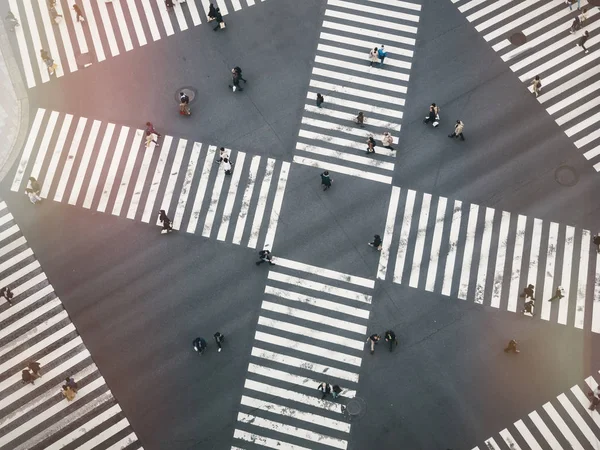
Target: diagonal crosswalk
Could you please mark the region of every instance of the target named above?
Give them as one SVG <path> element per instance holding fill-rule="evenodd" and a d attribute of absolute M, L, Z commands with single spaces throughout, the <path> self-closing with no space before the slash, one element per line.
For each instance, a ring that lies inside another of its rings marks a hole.
<path fill-rule="evenodd" d="M 452 0 L 467 19 L 518 76 L 520 80 L 530 85 L 529 90 L 533 93 L 532 80 L 537 75 L 541 77 L 542 87 L 538 100 L 561 128 L 588 160 L 593 160 L 596 171 L 600 171 L 600 113 L 595 112 L 596 106 L 600 104 L 600 69 L 597 63 L 600 56 L 597 45 L 600 41 L 598 34 L 600 26 L 598 9 L 590 6 L 586 0 L 579 1 L 581 10 L 577 9 L 577 1 L 571 8 L 562 0 L 543 1 L 539 0 L 516 1 L 476 0 Z M 575 17 L 581 16 L 584 7 L 588 9 L 582 28 L 570 34 L 570 29 Z M 591 34 L 585 46 L 590 51 L 586 54 L 577 44 L 585 30 Z M 516 33 L 525 41 L 522 45 L 513 45 Z"/>
<path fill-rule="evenodd" d="M 511 449 L 522 450 L 541 450 L 546 448 L 557 449 L 567 448 L 572 449 L 596 449 L 600 447 L 600 414 L 596 411 L 589 410 L 590 403 L 587 393 L 594 391 L 599 385 L 597 380 L 590 376 L 583 382 L 574 386 L 568 391 L 559 395 L 552 401 L 546 403 L 540 408 L 532 412 L 526 417 L 517 421 L 512 425 L 502 430 L 498 434 L 487 439 L 481 448 L 492 450 Z M 480 447 L 475 447 L 471 450 L 479 450 Z"/>
<path fill-rule="evenodd" d="M 393 186 L 378 273 L 378 279 L 385 279 L 390 273 L 394 282 L 512 312 L 522 312 L 524 300 L 519 295 L 529 283 L 535 286 L 535 320 L 539 319 L 600 333 L 600 254 L 592 243 L 593 233 L 588 230 L 481 206 Z M 557 287 L 562 287 L 564 297 L 553 299 Z"/>
<path fill-rule="evenodd" d="M 11 305 L 0 297 L 0 450 L 58 449 L 65 447 L 83 449 L 142 449 L 141 445 L 63 307 L 5 203 L 0 200 L 0 287 L 10 287 L 14 295 Z M 21 372 L 31 360 L 41 364 L 41 377 L 35 380 L 33 385 L 22 383 Z M 67 376 L 75 378 L 79 386 L 76 398 L 69 402 L 62 396 L 62 387 Z"/>
<path fill-rule="evenodd" d="M 327 448 L 346 449 L 351 426 L 345 413 L 345 404 L 355 397 L 367 332 L 374 281 L 281 258 L 273 258 L 276 265 L 270 267 L 247 374 L 235 431 L 233 450 L 250 445 L 263 448 L 316 449 Z M 330 396 L 322 400 L 316 387 L 322 382 L 339 385 L 343 390 L 341 397 L 334 399 Z"/>
<path fill-rule="evenodd" d="M 297 163 L 384 183 L 391 184 L 396 156 L 396 151 L 382 147 L 381 140 L 384 132 L 390 132 L 396 144 L 401 124 L 421 6 L 415 3 L 400 1 L 372 1 L 367 3 L 354 0 L 328 0 L 319 40 L 294 158 Z M 382 68 L 377 63 L 370 67 L 369 50 L 385 45 L 388 55 Z M 377 142 L 376 154 L 366 155 L 367 138 L 372 135 Z M 366 116 L 364 129 L 359 127 L 353 122 L 359 111 Z M 320 108 L 316 106 L 317 92 L 326 99 Z"/>
<path fill-rule="evenodd" d="M 47 50 L 57 65 L 56 77 L 60 78 L 67 73 L 72 73 L 95 62 L 100 62 L 171 35 L 208 22 L 207 14 L 210 0 L 174 0 L 174 7 L 171 11 L 167 10 L 164 0 L 56 0 L 56 12 L 63 17 L 56 23 L 50 14 L 47 0 L 8 0 L 8 6 L 22 26 L 15 28 L 15 34 L 25 80 L 28 88 L 51 81 L 47 68 L 39 54 L 40 49 Z M 224 16 L 230 13 L 266 0 L 212 0 Z M 78 21 L 76 13 L 71 7 L 76 3 L 82 11 L 85 21 Z"/>
<path fill-rule="evenodd" d="M 231 156 L 234 166 L 232 174 L 227 176 L 219 164 L 219 148 L 166 135 L 160 139 L 158 149 L 153 142 L 146 148 L 145 131 L 42 109 L 38 109 L 29 132 L 11 187 L 13 192 L 24 192 L 30 176 L 36 178 L 41 186 L 41 197 L 75 206 L 149 223 L 156 222 L 158 210 L 164 209 L 173 222 L 174 229 L 253 248 L 273 242 L 291 163 L 258 156 L 250 156 L 243 152 L 233 152 Z"/>

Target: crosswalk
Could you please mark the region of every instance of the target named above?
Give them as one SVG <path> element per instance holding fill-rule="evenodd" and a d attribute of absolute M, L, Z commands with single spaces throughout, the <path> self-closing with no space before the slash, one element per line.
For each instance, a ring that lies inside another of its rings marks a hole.
<path fill-rule="evenodd" d="M 523 300 L 519 295 L 528 284 L 535 285 L 536 313 L 533 320 L 539 319 L 600 333 L 600 255 L 592 243 L 593 233 L 588 230 L 481 206 L 393 186 L 389 206 L 377 278 L 384 279 L 391 273 L 393 282 L 512 312 L 522 312 Z M 558 287 L 563 287 L 564 297 L 550 301 Z"/>
<path fill-rule="evenodd" d="M 328 0 L 315 58 L 295 154 L 294 162 L 338 173 L 342 173 L 384 183 L 391 184 L 396 152 L 385 148 L 379 143 L 384 132 L 391 132 L 396 144 L 401 124 L 421 6 L 415 3 L 397 0 L 372 0 L 368 2 L 352 0 Z M 369 66 L 369 51 L 383 44 L 389 56 L 385 60 L 384 67 Z M 366 155 L 367 139 L 370 134 L 378 141 L 375 155 Z M 362 111 L 366 117 L 364 129 L 359 127 L 352 120 Z M 323 94 L 325 100 L 321 108 L 316 106 L 317 93 Z"/>
<path fill-rule="evenodd" d="M 581 14 L 577 9 L 577 1 L 570 9 L 563 0 L 544 1 L 540 0 L 452 0 L 467 19 L 517 75 L 521 81 L 530 84 L 536 75 L 541 76 L 542 88 L 538 100 L 561 128 L 588 160 L 593 160 L 595 171 L 600 171 L 600 113 L 594 111 L 600 103 L 600 73 L 598 45 L 600 39 L 598 32 L 600 25 L 598 8 L 591 8 L 586 0 L 579 1 L 581 9 L 588 7 L 587 18 L 582 29 L 571 34 L 569 30 L 575 17 Z M 587 29 L 591 36 L 585 45 L 590 51 L 587 55 L 576 43 Z M 518 33 L 526 42 L 519 46 L 512 45 L 510 38 Z"/>
<path fill-rule="evenodd" d="M 57 64 L 56 77 L 62 77 L 66 73 L 74 72 L 93 63 L 103 61 L 160 39 L 208 22 L 209 0 L 174 0 L 174 7 L 172 11 L 168 11 L 163 0 L 56 0 L 56 11 L 64 17 L 57 23 L 51 18 L 47 0 L 8 0 L 9 8 L 22 25 L 15 29 L 16 38 L 24 75 L 28 88 L 51 81 L 48 71 L 39 54 L 40 49 L 46 49 Z M 248 7 L 266 0 L 212 0 L 215 5 L 219 7 L 223 15 Z M 77 4 L 83 13 L 85 22 L 78 21 L 75 11 L 71 8 L 73 4 Z"/>
<path fill-rule="evenodd" d="M 349 416 L 345 412 L 345 407 L 356 395 L 371 306 L 374 281 L 281 258 L 274 258 L 275 266 L 270 266 L 262 304 L 235 430 L 233 450 L 244 448 L 284 448 L 297 450 L 346 449 L 350 430 Z M 343 390 L 341 397 L 334 399 L 330 396 L 323 400 L 316 387 L 322 382 L 339 385 Z"/>
<path fill-rule="evenodd" d="M 10 287 L 14 295 L 11 305 L 0 297 L 0 450 L 58 449 L 65 447 L 83 449 L 142 449 L 141 445 L 72 323 L 5 203 L 0 200 L 0 287 Z M 32 384 L 24 385 L 21 380 L 21 372 L 31 360 L 41 364 L 41 376 Z M 67 376 L 75 378 L 79 386 L 76 398 L 69 403 L 62 395 L 61 388 Z"/>
<path fill-rule="evenodd" d="M 534 411 L 485 441 L 481 448 L 489 450 L 528 450 L 541 450 L 546 448 L 557 449 L 567 448 L 581 450 L 588 449 L 592 450 L 600 448 L 600 412 L 588 410 L 590 402 L 587 396 L 588 392 L 595 391 L 599 384 L 591 375 L 583 382 L 574 386 L 568 391 L 557 396 L 555 400 L 545 403 L 542 407 Z M 481 447 L 475 447 L 471 450 L 479 450 Z"/>
<path fill-rule="evenodd" d="M 43 109 L 38 109 L 30 129 L 11 187 L 13 192 L 24 192 L 29 178 L 34 177 L 42 186 L 41 197 L 87 209 L 158 225 L 157 216 L 158 209 L 164 209 L 172 220 L 174 229 L 253 248 L 273 243 L 291 163 L 258 156 L 250 156 L 241 151 L 230 153 L 234 166 L 232 175 L 226 175 L 219 163 L 219 150 L 215 147 L 167 135 L 161 137 L 158 149 L 153 142 L 146 148 L 145 131 Z"/>

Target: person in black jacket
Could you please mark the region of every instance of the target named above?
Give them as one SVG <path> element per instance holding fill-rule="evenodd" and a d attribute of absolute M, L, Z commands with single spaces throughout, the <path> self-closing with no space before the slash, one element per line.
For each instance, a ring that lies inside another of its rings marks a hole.
<path fill-rule="evenodd" d="M 217 7 L 216 9 L 213 3 L 210 3 L 208 14 L 209 20 L 207 21 L 214 21 L 217 15 Z"/>
<path fill-rule="evenodd" d="M 216 28 L 215 26 L 213 30 L 215 31 L 219 30 L 221 28 L 225 28 L 225 24 L 221 13 L 219 8 L 216 8 L 215 19 L 215 20 L 217 23 Z M 221 26 L 221 23 L 223 23 L 223 26 Z"/>
<path fill-rule="evenodd" d="M 10 289 L 10 287 L 6 286 L 0 290 L 0 296 L 4 297 L 6 299 L 10 306 L 13 306 L 12 299 L 14 295 Z"/>
<path fill-rule="evenodd" d="M 256 262 L 256 265 L 260 265 L 264 262 L 268 262 L 270 266 L 271 265 L 275 265 L 276 264 L 272 262 L 272 257 L 271 253 L 268 249 L 264 249 L 259 252 L 259 261 Z"/>
<path fill-rule="evenodd" d="M 173 231 L 172 224 L 171 226 L 171 221 L 167 216 L 165 210 L 160 210 L 159 213 L 159 221 L 163 224 L 163 228 L 161 232 L 163 234 L 168 233 Z"/>
<path fill-rule="evenodd" d="M 216 332 L 213 336 L 215 340 L 216 344 L 218 348 L 218 352 L 221 352 L 222 348 L 222 342 L 224 341 L 224 337 L 225 337 L 222 333 L 218 332 Z"/>
<path fill-rule="evenodd" d="M 395 333 L 391 330 L 387 330 L 384 335 L 385 337 L 385 341 L 389 343 L 389 351 L 392 352 L 394 344 L 398 346 L 398 342 Z"/>
<path fill-rule="evenodd" d="M 373 236 L 375 237 L 374 238 L 373 242 L 369 242 L 368 245 L 378 250 L 381 250 L 382 241 L 381 237 L 377 234 Z"/>
<path fill-rule="evenodd" d="M 207 347 L 207 343 L 206 340 L 201 337 L 197 337 L 193 342 L 193 347 L 196 352 L 200 355 L 202 355 Z"/>

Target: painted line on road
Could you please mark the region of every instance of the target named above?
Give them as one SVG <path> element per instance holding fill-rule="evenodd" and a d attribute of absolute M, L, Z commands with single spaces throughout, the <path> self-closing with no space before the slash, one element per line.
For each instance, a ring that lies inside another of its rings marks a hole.
<path fill-rule="evenodd" d="M 377 279 L 385 280 L 389 261 L 389 256 L 394 229 L 401 187 L 392 186 L 389 203 L 384 234 L 382 241 L 380 255 L 378 263 Z"/>
<path fill-rule="evenodd" d="M 287 259 L 279 257 L 277 257 L 277 266 L 305 272 L 323 277 L 356 285 L 371 289 L 375 288 L 375 281 L 373 280 L 336 271 Z"/>

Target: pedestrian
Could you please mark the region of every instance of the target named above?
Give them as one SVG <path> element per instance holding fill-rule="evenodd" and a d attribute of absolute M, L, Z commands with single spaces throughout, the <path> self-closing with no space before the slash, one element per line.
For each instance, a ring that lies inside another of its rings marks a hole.
<path fill-rule="evenodd" d="M 231 175 L 232 173 L 232 164 L 228 158 L 226 156 L 223 160 L 222 165 L 226 175 Z"/>
<path fill-rule="evenodd" d="M 165 5 L 167 8 L 171 8 L 171 10 L 174 6 L 173 0 L 165 0 Z"/>
<path fill-rule="evenodd" d="M 581 27 L 581 22 L 579 16 L 576 16 L 573 21 L 569 31 L 572 35 L 575 31 L 578 31 Z"/>
<path fill-rule="evenodd" d="M 245 83 L 247 83 L 247 80 L 243 78 L 242 73 L 242 69 L 238 66 L 237 66 L 232 69 L 232 73 L 237 74 L 238 78 Z"/>
<path fill-rule="evenodd" d="M 394 149 L 391 145 L 393 142 L 393 138 L 389 132 L 384 132 L 382 139 L 382 143 L 383 147 L 391 150 L 395 150 Z"/>
<path fill-rule="evenodd" d="M 217 30 L 226 28 L 226 26 L 219 8 L 216 8 L 215 19 L 217 23 L 216 27 L 213 28 L 214 31 L 218 31 Z"/>
<path fill-rule="evenodd" d="M 523 290 L 524 291 L 520 294 L 520 298 L 526 298 L 524 299 L 530 298 L 533 300 L 535 300 L 534 295 L 534 285 L 530 284 Z"/>
<path fill-rule="evenodd" d="M 462 121 L 461 120 L 457 120 L 455 126 L 454 132 L 447 137 L 454 138 L 460 137 L 463 142 L 465 139 L 463 133 L 464 125 Z"/>
<path fill-rule="evenodd" d="M 379 48 L 375 47 L 369 52 L 370 66 L 371 67 L 372 67 L 374 63 L 378 63 L 379 62 L 378 49 Z"/>
<path fill-rule="evenodd" d="M 600 386 L 596 386 L 598 387 L 593 391 L 588 392 L 588 396 L 590 400 L 590 402 L 589 409 L 593 411 L 597 409 L 598 404 L 600 404 Z"/>
<path fill-rule="evenodd" d="M 565 0 L 565 2 L 569 8 L 571 10 L 572 10 L 572 6 L 575 2 L 577 0 Z"/>
<path fill-rule="evenodd" d="M 76 20 L 82 22 L 86 21 L 84 16 L 80 8 L 77 4 L 73 4 L 72 7 L 72 8 L 76 14 Z"/>
<path fill-rule="evenodd" d="M 524 303 L 524 307 L 522 311 L 523 314 L 532 317 L 535 315 L 535 300 L 533 299 Z"/>
<path fill-rule="evenodd" d="M 355 123 L 359 125 L 362 128 L 364 128 L 364 125 L 365 117 L 363 112 L 359 112 L 355 119 L 354 118 Z"/>
<path fill-rule="evenodd" d="M 268 262 L 270 266 L 271 265 L 275 265 L 276 264 L 272 262 L 272 257 L 271 252 L 267 249 L 266 248 L 260 251 L 259 252 L 259 261 L 256 262 L 256 265 L 260 265 L 264 262 Z"/>
<path fill-rule="evenodd" d="M 504 351 L 505 352 L 507 353 L 511 351 L 515 353 L 520 353 L 520 350 L 518 350 L 517 345 L 518 344 L 516 340 L 512 339 L 511 339 L 508 344 Z"/>
<path fill-rule="evenodd" d="M 193 347 L 196 352 L 200 355 L 202 355 L 207 347 L 207 342 L 201 337 L 197 337 L 197 338 L 193 340 Z"/>
<path fill-rule="evenodd" d="M 597 249 L 597 252 L 600 253 L 600 235 L 597 235 L 593 237 L 593 244 L 596 245 Z"/>
<path fill-rule="evenodd" d="M 146 122 L 146 128 L 145 130 L 146 136 L 155 134 L 157 138 L 161 138 L 163 136 L 157 132 L 151 122 Z"/>
<path fill-rule="evenodd" d="M 149 148 L 151 143 L 153 143 L 155 144 L 155 148 L 156 148 L 160 147 L 158 145 L 157 136 L 154 134 L 146 134 L 145 139 L 145 147 L 148 148 Z"/>
<path fill-rule="evenodd" d="M 68 377 L 65 379 L 66 385 L 67 387 L 71 389 L 74 393 L 77 393 L 78 391 L 78 384 L 72 377 Z"/>
<path fill-rule="evenodd" d="M 76 396 L 76 392 L 71 388 L 69 386 L 63 385 L 62 387 L 63 391 L 62 392 L 63 394 L 69 402 L 73 400 Z"/>
<path fill-rule="evenodd" d="M 16 27 L 21 25 L 20 24 L 17 19 L 11 11 L 9 10 L 6 17 L 5 16 L 5 21 L 10 31 L 14 32 Z"/>
<path fill-rule="evenodd" d="M 537 98 L 542 87 L 542 85 L 539 74 L 538 76 L 537 74 L 533 80 L 532 79 L 532 84 L 533 90 L 535 94 L 536 98 Z"/>
<path fill-rule="evenodd" d="M 368 146 L 366 151 L 366 155 L 367 154 L 375 153 L 376 142 L 372 135 L 368 137 L 367 142 Z"/>
<path fill-rule="evenodd" d="M 225 147 L 220 147 L 220 156 L 218 160 L 218 161 L 214 162 L 217 164 L 221 164 L 222 163 L 224 159 L 229 158 L 229 151 L 224 148 Z"/>
<path fill-rule="evenodd" d="M 35 204 L 43 200 L 40 196 L 41 190 L 40 185 L 34 177 L 29 177 L 28 184 L 25 190 L 26 194 L 29 198 L 32 203 Z"/>
<path fill-rule="evenodd" d="M 62 20 L 63 16 L 59 14 L 58 13 L 55 6 L 53 5 L 51 5 L 49 9 L 50 15 L 54 24 L 58 24 Z"/>
<path fill-rule="evenodd" d="M 209 10 L 207 15 L 209 19 L 208 22 L 215 20 L 217 15 L 217 7 L 216 9 L 213 3 L 210 3 Z"/>
<path fill-rule="evenodd" d="M 394 345 L 396 346 L 398 345 L 398 341 L 396 336 L 393 330 L 388 330 L 384 333 L 385 339 L 385 341 L 388 342 L 389 346 L 389 351 L 392 352 Z"/>
<path fill-rule="evenodd" d="M 584 51 L 585 54 L 589 53 L 589 51 L 585 46 L 585 42 L 588 40 L 589 36 L 589 32 L 586 30 L 582 36 L 581 36 L 576 45 L 581 46 Z"/>
<path fill-rule="evenodd" d="M 35 378 L 29 369 L 25 369 L 23 370 L 22 371 L 22 383 L 25 384 L 30 384 L 34 385 L 34 382 Z"/>
<path fill-rule="evenodd" d="M 319 93 L 317 93 L 316 102 L 316 106 L 320 108 L 321 108 L 321 106 L 324 101 L 324 97 Z"/>
<path fill-rule="evenodd" d="M 330 188 L 332 184 L 332 180 L 330 176 L 328 171 L 324 171 L 321 175 L 321 184 L 323 187 L 323 189 L 324 191 Z"/>
<path fill-rule="evenodd" d="M 588 12 L 587 7 L 584 7 L 582 10 L 580 17 L 580 22 L 582 27 L 584 26 L 586 21 L 587 21 L 588 16 Z"/>
<path fill-rule="evenodd" d="M 325 398 L 331 391 L 331 387 L 328 383 L 324 382 L 323 382 L 318 386 L 317 390 L 321 391 L 322 395 L 321 399 L 325 399 Z"/>
<path fill-rule="evenodd" d="M 162 224 L 163 225 L 163 229 L 161 230 L 161 234 L 164 234 L 172 232 L 173 230 L 171 221 L 166 214 L 165 210 L 160 209 L 159 214 L 159 220 Z"/>
<path fill-rule="evenodd" d="M 424 123 L 426 124 L 430 122 L 432 123 L 433 127 L 437 127 L 439 124 L 440 117 L 439 116 L 440 108 L 435 104 L 437 103 L 432 103 L 429 108 L 428 114 L 425 118 L 423 122 Z"/>
<path fill-rule="evenodd" d="M 552 301 L 556 299 L 562 299 L 564 296 L 564 289 L 560 286 L 558 286 L 553 297 L 552 297 L 547 301 Z"/>
<path fill-rule="evenodd" d="M 370 353 L 373 354 L 374 354 L 375 346 L 379 341 L 380 340 L 380 336 L 377 334 L 373 334 L 369 336 L 366 341 L 368 344 L 370 341 Z"/>
<path fill-rule="evenodd" d="M 216 332 L 213 336 L 215 340 L 216 344 L 218 348 L 218 352 L 221 352 L 222 348 L 222 344 L 225 338 L 225 336 L 219 332 Z"/>
<path fill-rule="evenodd" d="M 382 247 L 382 241 L 381 237 L 377 234 L 373 236 L 375 237 L 374 238 L 373 242 L 369 242 L 368 245 L 369 245 L 374 248 L 375 248 L 379 251 L 381 251 Z"/>
<path fill-rule="evenodd" d="M 38 378 L 42 376 L 41 373 L 41 367 L 39 363 L 35 361 L 31 361 L 28 363 L 28 367 L 35 378 Z"/>
<path fill-rule="evenodd" d="M 8 285 L 0 290 L 0 296 L 4 297 L 6 299 L 10 306 L 13 306 L 12 299 L 14 295 L 10 289 L 10 288 Z"/>
<path fill-rule="evenodd" d="M 233 92 L 237 91 L 235 90 L 243 91 L 243 87 L 242 89 L 239 85 L 240 78 L 236 71 L 232 71 L 232 85 L 229 85 Z"/>
<path fill-rule="evenodd" d="M 380 60 L 380 67 L 382 67 L 384 63 L 384 59 L 387 57 L 387 53 L 384 49 L 384 45 L 382 44 L 378 51 L 378 56 Z"/>
<path fill-rule="evenodd" d="M 179 105 L 180 115 L 184 115 L 188 116 L 192 114 L 191 113 L 189 106 L 189 100 L 190 102 L 189 96 L 187 96 L 184 92 L 180 92 L 180 103 Z"/>
<path fill-rule="evenodd" d="M 342 391 L 342 390 L 339 385 L 338 386 L 337 384 L 332 387 L 332 395 L 334 399 L 338 398 L 340 395 Z"/>

